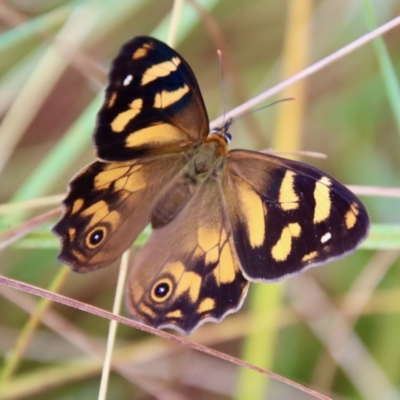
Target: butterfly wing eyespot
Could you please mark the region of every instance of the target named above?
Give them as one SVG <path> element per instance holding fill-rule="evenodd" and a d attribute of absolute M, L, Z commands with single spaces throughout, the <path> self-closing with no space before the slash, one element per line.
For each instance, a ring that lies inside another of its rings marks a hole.
<path fill-rule="evenodd" d="M 104 227 L 97 227 L 90 232 L 87 236 L 86 240 L 86 244 L 89 248 L 93 249 L 100 245 L 102 241 L 106 238 L 107 233 L 107 229 L 103 226 Z"/>
<path fill-rule="evenodd" d="M 168 278 L 163 278 L 158 281 L 154 284 L 153 289 L 151 292 L 151 297 L 153 301 L 158 302 L 164 302 L 168 300 L 172 293 L 174 285 L 172 280 Z"/>

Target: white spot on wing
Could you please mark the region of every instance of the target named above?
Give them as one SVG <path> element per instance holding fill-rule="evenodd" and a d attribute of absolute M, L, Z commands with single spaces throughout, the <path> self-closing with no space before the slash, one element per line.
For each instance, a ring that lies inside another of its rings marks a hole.
<path fill-rule="evenodd" d="M 127 75 L 123 82 L 123 86 L 128 86 L 131 82 L 133 78 L 133 76 L 131 75 Z"/>
<path fill-rule="evenodd" d="M 323 244 L 329 241 L 330 240 L 332 236 L 330 232 L 328 232 L 324 234 L 321 238 L 321 243 L 323 243 Z"/>

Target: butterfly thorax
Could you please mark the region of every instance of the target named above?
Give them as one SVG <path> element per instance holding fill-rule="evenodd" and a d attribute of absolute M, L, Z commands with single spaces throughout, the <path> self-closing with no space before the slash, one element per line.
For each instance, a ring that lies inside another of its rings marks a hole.
<path fill-rule="evenodd" d="M 183 209 L 198 190 L 210 179 L 218 179 L 222 173 L 226 162 L 227 146 L 227 141 L 220 133 L 211 132 L 205 140 L 196 144 L 187 153 L 187 163 L 185 167 L 172 183 L 167 187 L 154 208 L 151 221 L 154 228 L 165 226 L 169 222 L 176 217 L 179 212 Z"/>
<path fill-rule="evenodd" d="M 220 135 L 216 134 L 210 133 L 204 142 L 201 142 L 194 148 L 189 157 L 190 157 L 187 167 L 187 173 L 197 180 L 207 176 L 212 171 L 219 168 L 220 165 L 223 161 L 228 151 L 227 147 L 227 143 Z"/>
<path fill-rule="evenodd" d="M 220 171 L 225 161 L 225 157 L 228 152 L 228 145 L 231 139 L 231 135 L 229 134 L 228 129 L 231 123 L 230 119 L 221 127 L 211 130 L 205 140 L 197 144 L 194 148 L 189 157 L 191 158 L 187 166 L 187 172 L 190 177 L 198 182 L 202 181 L 208 177 L 210 173 Z"/>

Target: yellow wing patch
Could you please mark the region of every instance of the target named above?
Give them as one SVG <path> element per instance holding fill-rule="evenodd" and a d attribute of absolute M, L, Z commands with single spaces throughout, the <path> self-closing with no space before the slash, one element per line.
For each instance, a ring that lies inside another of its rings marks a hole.
<path fill-rule="evenodd" d="M 219 248 L 216 246 L 210 250 L 207 251 L 205 257 L 205 263 L 206 265 L 210 265 L 218 261 L 219 257 Z"/>
<path fill-rule="evenodd" d="M 118 114 L 111 123 L 111 128 L 113 132 L 118 133 L 123 132 L 130 121 L 134 119 L 140 112 L 142 108 L 143 103 L 143 99 L 134 99 L 129 105 L 129 109 Z"/>
<path fill-rule="evenodd" d="M 165 268 L 166 272 L 170 273 L 174 278 L 174 279 L 178 281 L 181 277 L 182 275 L 185 271 L 185 267 L 183 263 L 179 261 L 180 262 L 175 262 L 168 264 Z"/>
<path fill-rule="evenodd" d="M 213 310 L 215 307 L 215 300 L 211 298 L 208 297 L 203 300 L 202 301 L 199 306 L 197 310 L 198 313 L 204 313 Z"/>
<path fill-rule="evenodd" d="M 76 235 L 76 229 L 73 227 L 72 227 L 68 229 L 68 234 L 71 241 L 73 241 L 75 239 Z"/>
<path fill-rule="evenodd" d="M 292 241 L 294 237 L 299 237 L 301 233 L 301 226 L 297 223 L 291 223 L 283 229 L 280 237 L 277 242 L 272 248 L 271 254 L 273 258 L 277 261 L 285 261 L 291 253 L 292 247 Z"/>
<path fill-rule="evenodd" d="M 102 200 L 93 204 L 93 205 L 82 211 L 82 215 L 83 217 L 92 216 L 91 224 L 89 225 L 96 223 L 102 219 L 110 213 L 109 207 L 106 201 Z"/>
<path fill-rule="evenodd" d="M 214 270 L 214 275 L 216 280 L 219 285 L 233 282 L 235 280 L 237 271 L 238 271 L 238 266 L 235 264 L 233 256 L 228 243 L 225 243 L 223 247 L 221 252 L 218 266 Z"/>
<path fill-rule="evenodd" d="M 199 295 L 202 281 L 202 277 L 196 273 L 190 271 L 184 273 L 178 283 L 176 289 L 175 296 L 179 296 L 186 292 L 188 293 L 191 302 L 193 303 L 197 302 Z"/>
<path fill-rule="evenodd" d="M 329 217 L 332 205 L 330 198 L 330 189 L 329 187 L 332 183 L 328 177 L 322 177 L 316 184 L 314 192 L 315 205 L 313 222 L 317 223 L 321 222 L 325 220 Z"/>
<path fill-rule="evenodd" d="M 349 229 L 353 228 L 357 221 L 357 217 L 359 213 L 359 211 L 356 203 L 353 203 L 352 205 L 351 203 L 350 210 L 346 213 L 345 217 L 345 221 L 347 229 Z"/>
<path fill-rule="evenodd" d="M 178 57 L 174 57 L 170 60 L 152 66 L 147 69 L 144 73 L 142 78 L 141 85 L 144 86 L 150 82 L 163 77 L 168 76 L 171 72 L 176 71 L 178 67 L 181 62 Z"/>
<path fill-rule="evenodd" d="M 283 210 L 287 211 L 297 209 L 299 206 L 299 198 L 294 189 L 294 179 L 296 175 L 293 171 L 287 170 L 285 174 L 284 178 L 281 184 L 279 195 L 279 202 Z"/>
<path fill-rule="evenodd" d="M 135 60 L 145 57 L 148 55 L 149 51 L 153 49 L 153 47 L 151 44 L 147 43 L 140 47 L 134 51 L 132 55 L 132 59 Z"/>
<path fill-rule="evenodd" d="M 236 261 L 234 261 L 227 238 L 226 230 L 222 228 L 221 224 L 217 223 L 213 227 L 199 226 L 197 232 L 198 245 L 205 254 L 205 264 L 208 265 L 218 262 L 218 264 L 213 271 L 214 276 L 218 285 L 233 282 L 239 269 Z"/>
<path fill-rule="evenodd" d="M 107 169 L 101 172 L 95 177 L 94 186 L 97 189 L 108 189 L 112 184 L 115 191 L 124 190 L 128 191 L 132 193 L 145 188 L 148 182 L 148 177 L 142 171 L 142 165 L 139 165 L 115 167 Z"/>
<path fill-rule="evenodd" d="M 171 125 L 166 123 L 151 126 L 136 131 L 128 136 L 126 140 L 126 147 L 139 147 L 151 143 L 155 142 L 160 145 L 173 144 L 180 140 L 184 141 L 184 136 L 182 132 L 175 127 Z"/>
<path fill-rule="evenodd" d="M 179 309 L 172 311 L 166 314 L 166 317 L 169 318 L 175 319 L 176 318 L 182 318 L 183 315 L 181 310 Z"/>
<path fill-rule="evenodd" d="M 305 262 L 310 261 L 317 257 L 318 253 L 317 251 L 313 251 L 307 254 L 302 257 L 302 262 Z"/>
<path fill-rule="evenodd" d="M 208 252 L 212 249 L 216 248 L 218 246 L 220 239 L 220 227 L 214 226 L 216 227 L 199 226 L 197 232 L 198 244 L 204 252 Z"/>
<path fill-rule="evenodd" d="M 265 222 L 264 207 L 261 199 L 253 189 L 242 181 L 240 181 L 240 185 L 237 192 L 239 196 L 242 210 L 242 217 L 246 226 L 249 237 L 249 241 L 252 248 L 259 247 L 263 245 L 265 238 Z"/>
<path fill-rule="evenodd" d="M 84 200 L 81 198 L 77 198 L 79 199 L 75 200 L 73 204 L 71 213 L 72 215 L 80 211 L 84 204 Z"/>
<path fill-rule="evenodd" d="M 115 189 L 119 188 L 127 190 L 132 193 L 145 188 L 147 185 L 148 180 L 144 173 L 137 171 L 137 172 L 130 174 L 124 181 L 123 178 L 119 180 L 115 183 Z"/>
<path fill-rule="evenodd" d="M 127 166 L 121 166 L 123 167 L 118 167 L 110 169 L 106 169 L 98 174 L 95 178 L 94 181 L 94 185 L 96 189 L 104 189 L 109 188 L 111 184 L 115 181 L 119 179 L 127 174 L 131 167 Z"/>
<path fill-rule="evenodd" d="M 165 108 L 179 101 L 184 95 L 190 91 L 189 86 L 185 84 L 184 86 L 174 91 L 170 91 L 164 90 L 161 92 L 156 94 L 153 107 L 158 108 Z"/>

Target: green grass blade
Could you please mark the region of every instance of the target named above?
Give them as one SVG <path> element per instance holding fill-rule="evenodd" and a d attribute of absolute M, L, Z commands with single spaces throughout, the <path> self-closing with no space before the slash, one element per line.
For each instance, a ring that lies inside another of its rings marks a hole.
<path fill-rule="evenodd" d="M 377 57 L 384 84 L 390 107 L 391 107 L 399 135 L 400 135 L 400 86 L 396 71 L 384 41 L 381 37 L 377 37 L 372 43 Z M 364 13 L 368 26 L 371 30 L 376 29 L 378 25 L 375 17 L 375 13 L 372 5 L 371 0 L 363 0 L 363 5 Z"/>

